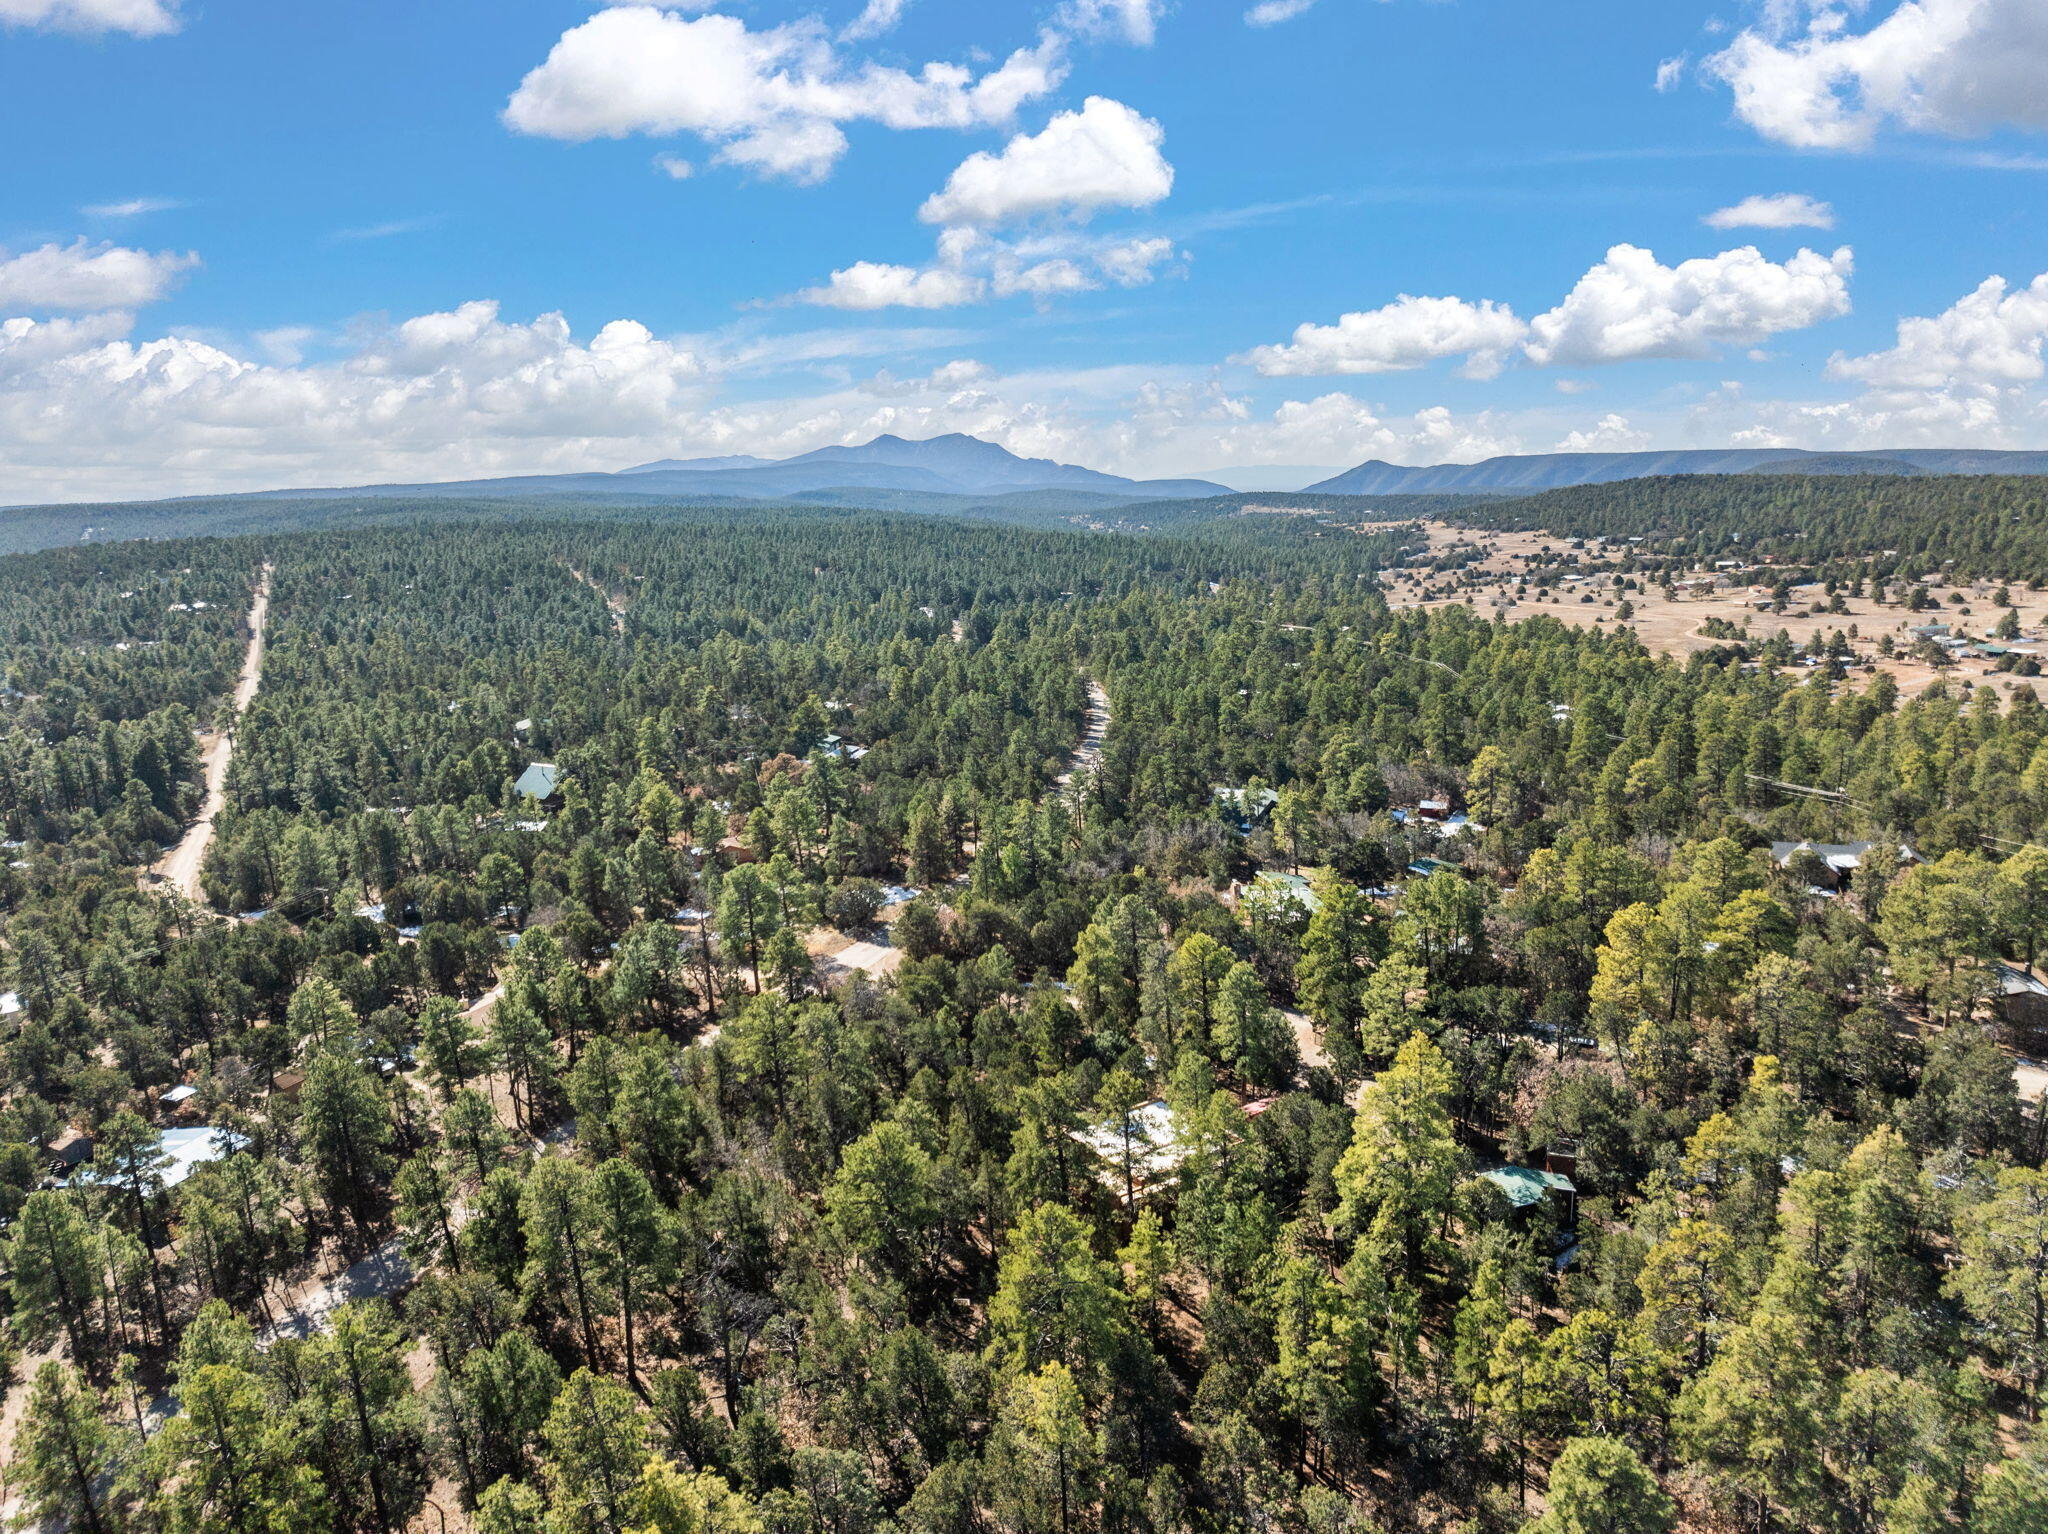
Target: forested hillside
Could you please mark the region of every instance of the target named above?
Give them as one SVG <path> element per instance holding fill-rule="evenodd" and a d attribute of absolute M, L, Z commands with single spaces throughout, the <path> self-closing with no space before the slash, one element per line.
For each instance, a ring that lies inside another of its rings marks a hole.
<path fill-rule="evenodd" d="M 0 1203 L 8 1293 L 5 1497 L 51 1527 L 226 1534 L 920 1534 L 1759 1529 L 2027 1534 L 2048 1526 L 2048 1201 L 2039 1030 L 2048 1026 L 2048 713 L 2036 699 L 1758 666 L 1732 647 L 1671 661 L 1628 632 L 1385 607 L 1374 576 L 1403 540 L 1335 515 L 1189 517 L 1144 536 L 784 510 L 348 529 L 61 550 L 1 559 Z M 1682 480 L 1698 528 L 1763 541 L 1772 518 L 1834 517 L 1826 536 L 2035 574 L 2040 512 L 2011 481 Z M 232 723 L 233 762 L 198 906 L 143 877 L 200 802 L 195 726 Z M 1626 537 L 1637 484 L 1540 497 L 1571 529 Z M 237 719 L 228 704 L 261 566 L 273 567 L 261 690 Z"/>
<path fill-rule="evenodd" d="M 1987 476 L 1845 476 L 1758 473 L 1726 476 L 1686 475 L 1579 486 L 1458 509 L 1453 519 L 1475 527 L 1547 530 L 1565 537 L 1639 538 L 1667 554 L 1677 552 L 1693 558 L 1736 552 L 1811 563 L 1873 561 L 1879 575 L 1919 575 L 1952 561 L 1962 574 L 2012 581 L 2048 581 L 2048 478 Z"/>
<path fill-rule="evenodd" d="M 1090 490 L 1038 489 L 978 495 L 850 488 L 804 492 L 779 504 L 667 493 L 589 498 L 566 494 L 520 498 L 438 495 L 290 498 L 275 495 L 0 509 L 0 555 L 84 543 L 269 535 L 322 530 L 549 521 L 755 525 L 890 512 L 1046 528 L 1146 533 L 1199 531 L 1207 535 L 1247 536 L 1232 523 L 1250 521 L 1252 537 L 1319 536 L 1332 526 L 1457 514 L 1466 504 L 1481 504 L 1496 497 L 1452 495 L 1316 496 L 1257 494 L 1142 500 Z"/>

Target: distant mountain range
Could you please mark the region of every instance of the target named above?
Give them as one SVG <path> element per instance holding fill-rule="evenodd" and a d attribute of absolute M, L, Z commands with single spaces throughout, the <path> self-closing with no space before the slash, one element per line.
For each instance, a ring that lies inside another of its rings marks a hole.
<path fill-rule="evenodd" d="M 400 497 L 637 499 L 660 500 L 719 498 L 777 501 L 824 492 L 916 493 L 977 498 L 1047 490 L 1095 492 L 1126 501 L 1228 494 L 1226 486 L 1198 479 L 1139 481 L 1044 459 L 1027 459 L 974 437 L 954 433 L 918 442 L 886 434 L 862 445 L 829 447 L 781 461 L 742 455 L 691 460 L 663 460 L 612 473 L 548 475 L 438 483 L 287 490 L 258 493 L 268 499 Z"/>
<path fill-rule="evenodd" d="M 1195 477 L 1224 485 L 1237 492 L 1299 492 L 1305 487 L 1344 472 L 1336 466 L 1251 466 L 1198 471 Z"/>
<path fill-rule="evenodd" d="M 595 515 L 633 515 L 678 506 L 811 506 L 1142 531 L 1285 505 L 1306 510 L 1363 510 L 1400 515 L 1435 515 L 1429 496 L 1447 513 L 1461 496 L 1480 501 L 1656 475 L 2048 475 L 2048 452 L 1909 449 L 1853 453 L 1766 449 L 1502 456 L 1478 463 L 1409 467 L 1374 461 L 1340 473 L 1308 467 L 1251 467 L 1186 478 L 1137 480 L 1041 458 L 1025 458 L 972 436 L 953 434 L 918 442 L 887 434 L 860 445 L 829 447 L 780 461 L 747 455 L 661 460 L 613 472 L 268 491 L 137 503 L 0 508 L 0 552 L 82 538 L 163 537 L 171 525 L 189 533 L 186 508 L 204 508 L 205 531 L 295 525 L 366 523 L 421 513 L 403 503 L 430 503 L 452 517 L 486 506 L 590 507 Z M 1345 498 L 1371 498 L 1374 505 L 1345 507 Z M 277 514 L 234 509 L 277 505 Z"/>
<path fill-rule="evenodd" d="M 1910 449 L 1849 453 L 1818 453 L 1781 448 L 1624 453 L 1571 453 L 1496 457 L 1472 464 L 1405 467 L 1374 460 L 1308 487 L 1310 493 L 1347 494 L 1526 492 L 1655 476 L 1702 474 L 1839 474 L 2048 475 L 2048 452 L 1941 449 Z"/>

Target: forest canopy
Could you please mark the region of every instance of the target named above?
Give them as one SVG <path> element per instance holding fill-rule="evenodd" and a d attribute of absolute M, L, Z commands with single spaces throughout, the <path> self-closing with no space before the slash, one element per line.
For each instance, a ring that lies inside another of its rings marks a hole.
<path fill-rule="evenodd" d="M 442 520 L 67 547 L 0 558 L 0 1218 L 4 1224 L 8 1489 L 29 1516 L 99 1534 L 379 1534 L 449 1525 L 495 1534 L 1596 1530 L 2029 1531 L 2048 1526 L 2048 1136 L 2033 1075 L 2048 994 L 2048 714 L 2034 695 L 1758 664 L 1733 645 L 1666 658 L 1627 628 L 1388 609 L 1376 580 L 1409 540 L 1350 513 L 1192 515 L 1133 533 L 789 507 L 584 514 L 440 507 Z M 2045 574 L 2032 481 L 1754 479 L 1619 485 L 1460 508 L 1466 523 L 1690 539 L 1970 561 L 1994 580 Z M 197 834 L 196 898 L 151 871 Z M 247 628 L 267 568 L 262 647 Z M 206 761 L 226 764 L 210 821 Z"/>

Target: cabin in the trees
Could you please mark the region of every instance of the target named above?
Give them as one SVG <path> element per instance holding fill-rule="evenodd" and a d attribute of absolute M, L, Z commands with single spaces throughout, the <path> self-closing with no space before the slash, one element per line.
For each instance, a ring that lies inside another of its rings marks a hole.
<path fill-rule="evenodd" d="M 2035 1034 L 2048 1033 L 2048 983 L 2029 971 L 2010 964 L 2000 963 L 1995 966 L 2003 1015 L 2009 1026 Z"/>
<path fill-rule="evenodd" d="M 62 1182 L 92 1157 L 95 1147 L 93 1136 L 73 1127 L 68 1127 L 45 1147 L 49 1175 L 53 1181 Z"/>
<path fill-rule="evenodd" d="M 165 1129 L 158 1138 L 159 1159 L 154 1178 L 165 1190 L 176 1188 L 189 1178 L 199 1166 L 218 1161 L 249 1147 L 251 1139 L 236 1132 L 213 1126 L 196 1126 Z M 102 1183 L 107 1179 L 94 1168 L 79 1173 L 81 1183 Z"/>
<path fill-rule="evenodd" d="M 1305 919 L 1320 910 L 1321 902 L 1308 879 L 1298 874 L 1267 870 L 1259 873 L 1249 884 L 1234 883 L 1231 891 L 1234 902 L 1252 912 L 1276 920 Z"/>
<path fill-rule="evenodd" d="M 1461 868 L 1457 865 L 1438 858 L 1425 856 L 1419 858 L 1407 864 L 1407 872 L 1415 877 L 1428 878 L 1440 872 L 1462 873 Z"/>
<path fill-rule="evenodd" d="M 1118 1197 L 1130 1204 L 1174 1186 L 1188 1153 L 1179 1136 L 1172 1109 L 1164 1101 L 1154 1099 L 1086 1129 L 1071 1132 L 1070 1137 L 1100 1158 L 1099 1180 Z"/>
<path fill-rule="evenodd" d="M 531 798 L 550 808 L 559 808 L 562 772 L 555 764 L 535 762 L 530 765 L 515 783 L 515 792 L 521 796 Z"/>
<path fill-rule="evenodd" d="M 1842 844 L 1818 843 L 1807 841 L 1781 841 L 1772 843 L 1771 854 L 1774 865 L 1797 876 L 1804 870 L 1810 884 L 1819 888 L 1837 890 L 1846 888 L 1875 844 L 1867 841 Z M 1917 861 L 1917 856 L 1910 848 L 1902 846 L 1898 852 L 1901 865 Z"/>
<path fill-rule="evenodd" d="M 1505 1165 L 1482 1172 L 1480 1176 L 1500 1190 L 1514 1210 L 1523 1211 L 1549 1200 L 1557 1207 L 1562 1229 L 1576 1228 L 1577 1192 L 1575 1184 L 1570 1177 L 1560 1172 L 1513 1165 Z"/>

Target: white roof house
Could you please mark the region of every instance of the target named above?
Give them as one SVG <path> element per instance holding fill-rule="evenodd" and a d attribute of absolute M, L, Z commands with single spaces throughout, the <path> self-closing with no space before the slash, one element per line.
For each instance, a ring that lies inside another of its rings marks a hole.
<path fill-rule="evenodd" d="M 540 800 L 548 799 L 556 793 L 562 776 L 559 768 L 554 764 L 537 762 L 530 765 L 516 782 L 515 790 L 518 794 Z"/>
<path fill-rule="evenodd" d="M 1796 853 L 1811 852 L 1836 873 L 1855 872 L 1875 844 L 1870 842 L 1839 844 L 1782 841 L 1772 843 L 1771 854 L 1774 863 L 1781 867 L 1787 866 Z M 1901 863 L 1917 860 L 1917 856 L 1911 848 L 1901 845 L 1899 855 Z"/>
<path fill-rule="evenodd" d="M 4 993 L 0 993 L 0 1017 L 16 1015 L 24 1011 L 18 992 L 9 991 Z"/>
<path fill-rule="evenodd" d="M 1155 1099 L 1132 1108 L 1125 1114 L 1071 1134 L 1071 1138 L 1096 1154 L 1102 1162 L 1101 1181 L 1120 1196 L 1126 1191 L 1126 1156 L 1128 1152 L 1130 1180 L 1140 1198 L 1149 1190 L 1172 1185 L 1188 1153 L 1177 1132 L 1173 1112 L 1164 1101 Z"/>
<path fill-rule="evenodd" d="M 1994 965 L 2002 995 L 2009 997 L 2048 997 L 2048 983 L 2026 971 L 2011 965 L 2001 963 Z"/>
<path fill-rule="evenodd" d="M 245 1136 L 223 1128 L 203 1126 L 164 1130 L 159 1139 L 159 1150 L 164 1163 L 157 1170 L 157 1179 L 165 1189 L 177 1187 L 190 1177 L 199 1166 L 221 1160 L 248 1147 L 252 1142 Z M 80 1173 L 81 1180 L 96 1183 L 104 1180 L 94 1169 Z"/>
<path fill-rule="evenodd" d="M 249 1138 L 232 1131 L 210 1127 L 165 1130 L 162 1136 L 162 1151 L 171 1163 L 160 1173 L 165 1188 L 177 1187 L 201 1165 L 220 1160 L 249 1146 Z"/>

